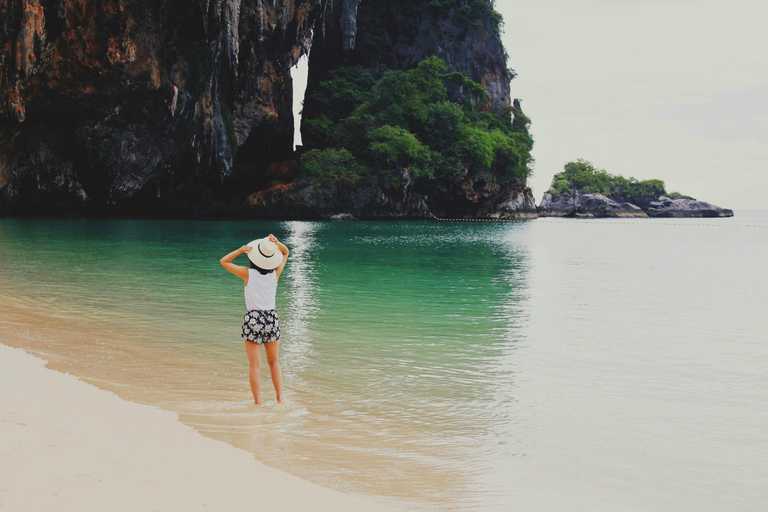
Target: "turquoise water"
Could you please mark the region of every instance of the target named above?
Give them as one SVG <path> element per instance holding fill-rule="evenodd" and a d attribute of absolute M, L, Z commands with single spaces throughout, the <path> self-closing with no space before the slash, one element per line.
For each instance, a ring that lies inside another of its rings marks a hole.
<path fill-rule="evenodd" d="M 764 212 L 739 213 L 734 219 L 589 221 L 539 220 L 527 223 L 175 221 L 0 219 L 0 292 L 2 341 L 47 357 L 55 366 L 131 399 L 168 408 L 203 433 L 249 450 L 268 464 L 336 489 L 373 496 L 399 506 L 432 510 L 594 510 L 764 510 L 768 503 L 764 483 L 768 477 L 768 337 L 767 229 L 743 226 L 768 223 Z M 268 406 L 252 406 L 247 380 L 247 363 L 239 334 L 243 312 L 242 281 L 221 269 L 218 258 L 252 239 L 274 232 L 292 251 L 277 293 L 282 326 L 281 354 L 288 404 L 277 407 L 266 370 L 263 388 Z"/>

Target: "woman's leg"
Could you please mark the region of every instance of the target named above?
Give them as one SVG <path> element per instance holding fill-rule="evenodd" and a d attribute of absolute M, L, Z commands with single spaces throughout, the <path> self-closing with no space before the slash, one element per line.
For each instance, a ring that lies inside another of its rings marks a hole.
<path fill-rule="evenodd" d="M 256 404 L 260 404 L 260 385 L 261 345 L 244 339 L 244 341 L 249 363 L 250 370 L 249 375 L 250 384 L 254 399 Z"/>
<path fill-rule="evenodd" d="M 270 368 L 271 376 L 276 393 L 277 403 L 283 403 L 282 394 L 282 379 L 281 370 L 278 359 L 279 339 L 273 342 L 265 343 L 265 347 L 266 351 L 268 364 Z"/>

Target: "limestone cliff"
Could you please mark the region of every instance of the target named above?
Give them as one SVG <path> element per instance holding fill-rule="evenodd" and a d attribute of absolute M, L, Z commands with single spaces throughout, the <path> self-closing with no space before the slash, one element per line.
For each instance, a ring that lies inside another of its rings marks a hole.
<path fill-rule="evenodd" d="M 318 118 L 327 112 L 328 103 L 314 94 L 336 69 L 360 67 L 381 70 L 406 70 L 414 67 L 425 58 L 433 56 L 443 59 L 449 71 L 462 73 L 482 86 L 490 101 L 481 107 L 488 112 L 515 112 L 517 123 L 527 126 L 528 120 L 522 114 L 519 102 L 510 103 L 510 83 L 516 74 L 507 67 L 507 56 L 500 37 L 501 19 L 490 0 L 436 0 L 416 2 L 405 0 L 345 0 L 328 6 L 329 11 L 320 30 L 315 36 L 310 59 L 309 80 L 303 109 L 304 119 Z M 342 182 L 305 184 L 275 185 L 281 204 L 307 205 L 307 197 L 326 198 L 325 202 L 315 199 L 315 211 L 326 217 L 333 212 L 350 212 L 357 216 L 365 216 L 365 211 L 381 211 L 389 207 L 392 216 L 426 217 L 433 213 L 439 216 L 492 217 L 536 216 L 536 209 L 533 197 L 524 180 L 501 182 L 492 177 L 485 179 L 468 179 L 460 182 L 412 180 L 408 169 L 401 169 L 403 178 L 395 187 L 387 180 L 374 180 L 376 193 L 367 195 L 364 200 L 351 204 L 346 199 L 347 195 L 339 192 L 349 186 Z M 306 149 L 325 147 L 326 141 L 303 123 L 302 136 Z M 273 201 L 272 189 L 251 196 L 251 201 L 266 212 Z M 331 189 L 337 192 L 329 195 L 323 192 Z"/>
<path fill-rule="evenodd" d="M 13 212 L 119 208 L 128 212 L 147 206 L 166 210 L 204 213 L 229 210 L 241 186 L 259 187 L 258 179 L 272 161 L 282 159 L 291 154 L 293 125 L 290 68 L 309 48 L 313 26 L 324 9 L 324 2 L 313 0 L 242 1 L 238 0 L 130 0 L 9 0 L 0 5 L 0 206 Z"/>
<path fill-rule="evenodd" d="M 427 14 L 416 20 L 407 18 L 411 3 L 378 0 L 230 0 L 8 0 L 0 4 L 0 213 L 50 213 L 87 211 L 125 213 L 260 214 L 248 206 L 247 196 L 293 180 L 296 164 L 292 150 L 293 132 L 291 67 L 312 48 L 310 84 L 342 59 L 367 59 L 378 45 L 381 65 L 405 69 L 427 55 L 438 55 L 453 68 L 482 83 L 496 107 L 509 103 L 510 72 L 496 31 L 498 20 L 478 18 L 457 22 L 455 14 L 465 5 L 477 5 L 480 0 L 447 2 L 448 8 L 441 11 L 430 2 L 419 2 Z M 272 203 L 288 215 L 301 216 L 294 203 Z M 382 9 L 388 16 L 380 26 L 375 18 Z M 523 185 L 506 195 L 517 197 Z"/>

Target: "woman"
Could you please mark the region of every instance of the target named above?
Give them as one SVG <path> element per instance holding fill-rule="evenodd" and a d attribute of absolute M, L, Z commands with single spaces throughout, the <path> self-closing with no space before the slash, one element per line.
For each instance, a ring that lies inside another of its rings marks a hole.
<path fill-rule="evenodd" d="M 243 323 L 242 332 L 250 367 L 250 384 L 256 405 L 260 403 L 260 387 L 261 345 L 264 345 L 278 404 L 283 403 L 282 390 L 282 378 L 278 355 L 280 332 L 278 315 L 275 310 L 275 299 L 277 283 L 288 259 L 289 249 L 271 234 L 266 238 L 255 240 L 223 257 L 220 262 L 228 271 L 243 279 L 245 283 L 245 299 L 247 310 Z M 247 254 L 250 261 L 250 268 L 231 263 L 239 254 Z"/>

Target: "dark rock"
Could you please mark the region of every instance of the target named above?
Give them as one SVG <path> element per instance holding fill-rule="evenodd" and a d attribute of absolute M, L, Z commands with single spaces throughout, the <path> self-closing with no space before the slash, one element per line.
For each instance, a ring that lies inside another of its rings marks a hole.
<path fill-rule="evenodd" d="M 342 48 L 345 53 L 355 49 L 355 45 L 357 33 L 357 18 L 358 6 L 361 0 L 343 0 L 341 8 L 342 8 L 340 21 L 342 38 Z"/>
<path fill-rule="evenodd" d="M 564 195 L 554 195 L 549 193 L 545 193 L 537 209 L 539 217 L 540 216 L 564 217 L 574 215 L 577 211 L 576 203 L 572 196 Z"/>
<path fill-rule="evenodd" d="M 424 196 L 414 191 L 409 169 L 403 169 L 403 177 L 397 185 L 388 180 L 376 177 L 355 180 L 340 178 L 321 180 L 301 180 L 288 184 L 278 184 L 266 190 L 255 193 L 248 197 L 251 214 L 261 217 L 300 219 L 313 218 L 330 219 L 338 215 L 348 215 L 360 219 L 387 218 L 430 218 Z"/>
<path fill-rule="evenodd" d="M 661 196 L 657 201 L 651 202 L 647 212 L 650 217 L 732 217 L 734 214 L 732 210 L 723 208 L 701 201 L 689 197 L 674 199 L 665 196 Z"/>
<path fill-rule="evenodd" d="M 590 215 L 597 218 L 610 217 L 647 217 L 646 213 L 636 205 L 625 202 L 617 202 L 601 194 L 584 194 L 575 189 L 575 195 L 553 195 L 545 192 L 537 212 L 541 216 L 548 216 L 561 217 Z"/>
<path fill-rule="evenodd" d="M 384 177 L 370 177 L 358 180 L 339 178 L 320 180 L 300 180 L 290 183 L 280 184 L 248 196 L 249 214 L 261 217 L 286 218 L 296 219 L 309 218 L 331 219 L 348 215 L 360 219 L 428 218 L 435 216 L 439 218 L 491 218 L 504 219 L 536 217 L 536 208 L 530 189 L 514 183 L 498 192 L 485 184 L 476 184 L 477 188 L 468 187 L 457 190 L 449 188 L 439 189 L 431 195 L 425 195 L 421 190 L 417 181 L 413 180 L 410 169 L 404 168 L 396 182 Z"/>
<path fill-rule="evenodd" d="M 530 188 L 520 184 L 512 184 L 504 189 L 496 198 L 488 201 L 478 209 L 478 217 L 486 217 L 502 219 L 517 218 L 535 218 L 538 216 L 534 198 Z"/>
<path fill-rule="evenodd" d="M 597 217 L 646 217 L 647 215 L 641 208 L 631 203 L 625 202 L 617 202 L 601 194 L 580 194 L 578 201 L 580 207 L 577 212 L 591 214 Z"/>

